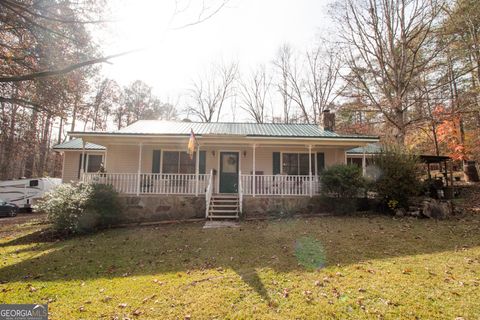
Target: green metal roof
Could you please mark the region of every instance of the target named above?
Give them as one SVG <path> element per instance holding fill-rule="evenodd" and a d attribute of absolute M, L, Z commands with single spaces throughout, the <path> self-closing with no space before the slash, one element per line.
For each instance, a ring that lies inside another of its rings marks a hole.
<path fill-rule="evenodd" d="M 53 147 L 54 150 L 77 150 L 82 149 L 82 139 L 80 138 L 76 138 L 78 139 L 73 139 L 60 144 L 58 144 L 54 146 Z M 103 146 L 88 142 L 85 145 L 85 150 L 90 150 L 102 151 L 107 149 Z"/>
<path fill-rule="evenodd" d="M 336 138 L 367 139 L 378 140 L 377 136 L 344 135 L 325 130 L 314 124 L 281 124 L 263 123 L 265 124 L 249 123 L 218 122 L 214 123 L 194 122 L 184 122 L 153 120 L 141 120 L 117 131 L 107 132 L 77 132 L 75 133 L 88 134 L 138 135 L 190 135 L 191 129 L 197 136 L 210 135 L 226 135 L 256 137 L 280 137 L 303 138 Z"/>
<path fill-rule="evenodd" d="M 374 154 L 381 153 L 382 149 L 381 145 L 377 144 L 369 144 L 364 147 L 359 147 L 348 150 L 347 149 L 347 154 Z"/>

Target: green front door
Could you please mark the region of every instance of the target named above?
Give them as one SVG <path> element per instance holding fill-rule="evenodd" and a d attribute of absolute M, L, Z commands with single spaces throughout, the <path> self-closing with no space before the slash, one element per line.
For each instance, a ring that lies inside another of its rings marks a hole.
<path fill-rule="evenodd" d="M 220 193 L 238 193 L 239 163 L 239 152 L 220 152 L 220 175 L 219 173 L 220 181 Z"/>

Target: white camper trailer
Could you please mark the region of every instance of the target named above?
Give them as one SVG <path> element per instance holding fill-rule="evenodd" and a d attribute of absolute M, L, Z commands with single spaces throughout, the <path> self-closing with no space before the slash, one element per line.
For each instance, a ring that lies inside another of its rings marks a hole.
<path fill-rule="evenodd" d="M 61 184 L 61 179 L 57 178 L 38 178 L 36 179 L 24 179 L 0 181 L 0 198 L 8 202 L 16 204 L 21 209 L 30 210 L 32 204 L 46 193 Z"/>

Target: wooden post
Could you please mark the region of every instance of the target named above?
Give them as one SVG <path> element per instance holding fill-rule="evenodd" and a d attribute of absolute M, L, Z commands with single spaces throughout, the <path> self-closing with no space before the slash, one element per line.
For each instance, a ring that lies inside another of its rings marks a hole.
<path fill-rule="evenodd" d="M 138 165 L 137 182 L 137 191 L 136 195 L 139 196 L 141 188 L 141 167 L 142 157 L 143 143 L 140 143 L 139 146 L 139 150 Z"/>
<path fill-rule="evenodd" d="M 254 198 L 256 194 L 256 159 L 256 146 L 257 145 L 253 144 L 253 152 L 252 156 L 253 160 L 253 166 L 252 164 L 253 170 L 252 175 L 253 173 L 252 189 L 253 187 L 252 194 Z"/>
<path fill-rule="evenodd" d="M 199 161 L 200 147 L 199 145 L 197 146 L 196 159 L 195 173 L 196 175 L 195 196 L 198 196 L 199 188 Z"/>
<path fill-rule="evenodd" d="M 310 188 L 309 193 L 311 198 L 313 195 L 313 189 L 312 172 L 312 165 L 311 156 L 312 146 L 310 145 L 308 146 L 309 152 L 309 190 Z"/>

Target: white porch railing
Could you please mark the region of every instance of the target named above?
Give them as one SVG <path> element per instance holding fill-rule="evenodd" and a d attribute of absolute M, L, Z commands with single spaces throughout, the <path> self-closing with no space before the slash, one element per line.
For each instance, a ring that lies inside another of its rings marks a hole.
<path fill-rule="evenodd" d="M 136 173 L 84 173 L 83 177 L 83 181 L 87 183 L 98 183 L 112 185 L 118 193 L 133 194 L 185 194 L 190 195 L 203 194 L 207 191 L 207 187 L 211 178 L 211 174 L 198 174 L 198 184 L 197 181 L 197 174 L 172 174 L 144 173 L 140 174 Z"/>
<path fill-rule="evenodd" d="M 175 174 L 143 173 L 139 175 L 138 173 L 83 173 L 83 181 L 87 183 L 99 183 L 111 185 L 120 193 L 129 194 L 172 194 L 201 195 L 205 194 L 206 199 L 207 211 L 213 191 L 213 172 L 206 174 L 198 174 L 198 183 L 196 174 Z M 240 206 L 242 206 L 243 196 L 270 196 L 274 195 L 285 196 L 305 196 L 316 195 L 321 191 L 317 176 L 301 175 L 246 175 L 240 173 L 239 186 L 239 196 Z M 255 185 L 253 182 L 255 178 Z"/>
<path fill-rule="evenodd" d="M 307 196 L 314 195 L 319 193 L 319 185 L 317 176 L 301 175 L 240 175 L 243 193 L 245 195 L 254 195 L 263 196 L 280 195 Z M 255 188 L 253 182 L 255 178 Z"/>

